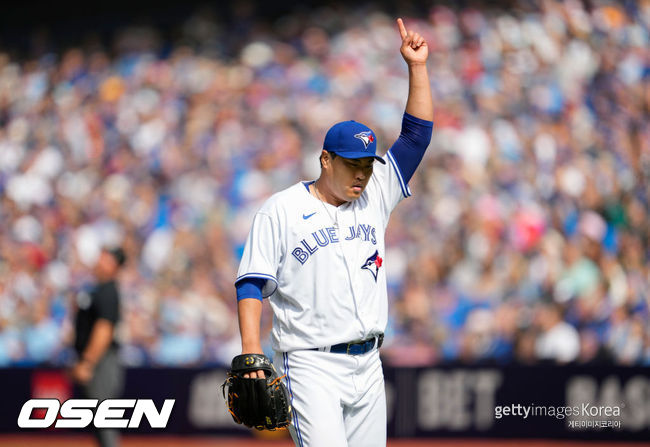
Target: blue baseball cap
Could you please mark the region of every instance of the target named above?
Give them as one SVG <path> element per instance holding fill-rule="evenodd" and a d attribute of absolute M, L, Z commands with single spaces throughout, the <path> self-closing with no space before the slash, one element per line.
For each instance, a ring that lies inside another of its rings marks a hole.
<path fill-rule="evenodd" d="M 386 163 L 384 159 L 376 154 L 376 137 L 373 131 L 363 124 L 352 120 L 337 123 L 328 130 L 324 140 L 323 149 L 336 154 L 344 158 L 355 159 L 368 157 L 372 157 L 384 164 Z"/>

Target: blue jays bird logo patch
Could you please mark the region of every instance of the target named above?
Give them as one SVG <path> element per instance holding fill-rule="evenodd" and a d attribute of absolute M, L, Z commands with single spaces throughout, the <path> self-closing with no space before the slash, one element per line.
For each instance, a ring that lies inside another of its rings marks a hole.
<path fill-rule="evenodd" d="M 364 131 L 354 135 L 354 137 L 362 141 L 364 145 L 364 148 L 368 149 L 367 148 L 370 143 L 374 142 L 374 136 L 371 131 Z"/>
<path fill-rule="evenodd" d="M 382 266 L 383 260 L 379 255 L 377 249 L 374 254 L 368 258 L 365 262 L 361 267 L 361 268 L 369 271 L 373 276 L 376 283 L 379 269 Z"/>

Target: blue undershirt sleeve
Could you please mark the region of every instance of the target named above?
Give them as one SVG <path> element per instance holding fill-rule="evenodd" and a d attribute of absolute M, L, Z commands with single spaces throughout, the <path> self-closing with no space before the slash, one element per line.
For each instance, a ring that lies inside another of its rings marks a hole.
<path fill-rule="evenodd" d="M 266 279 L 254 277 L 249 277 L 241 280 L 236 283 L 237 301 L 248 298 L 260 299 L 258 300 L 263 301 L 262 289 L 266 281 Z"/>
<path fill-rule="evenodd" d="M 393 158 L 406 185 L 408 183 L 422 159 L 431 139 L 433 122 L 421 119 L 413 116 L 407 113 L 404 113 L 401 132 L 399 137 L 388 151 L 388 155 Z"/>

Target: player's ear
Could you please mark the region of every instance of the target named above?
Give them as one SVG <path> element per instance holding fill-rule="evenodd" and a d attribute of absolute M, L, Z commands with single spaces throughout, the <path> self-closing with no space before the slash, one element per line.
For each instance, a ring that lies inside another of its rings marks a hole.
<path fill-rule="evenodd" d="M 331 161 L 331 154 L 327 151 L 323 149 L 319 158 L 320 162 L 321 168 L 328 166 Z"/>

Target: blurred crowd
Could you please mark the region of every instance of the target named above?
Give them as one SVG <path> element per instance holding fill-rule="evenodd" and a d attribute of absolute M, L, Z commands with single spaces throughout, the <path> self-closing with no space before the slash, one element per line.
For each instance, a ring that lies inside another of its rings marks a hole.
<path fill-rule="evenodd" d="M 228 363 L 240 350 L 233 282 L 252 216 L 267 196 L 298 181 L 318 177 L 318 156 L 326 130 L 337 121 L 352 118 L 373 127 L 384 152 L 398 136 L 408 88 L 406 67 L 399 53 L 399 37 L 392 16 L 371 7 L 348 8 L 323 6 L 286 15 L 270 23 L 245 10 L 229 24 L 203 10 L 185 22 L 174 42 L 164 41 L 154 28 L 130 27 L 115 35 L 109 48 L 96 43 L 19 59 L 0 54 L 0 366 L 69 363 L 76 296 L 92 283 L 91 268 L 102 246 L 123 245 L 129 259 L 121 275 L 123 357 L 129 365 L 183 366 Z M 511 10 L 434 7 L 422 14 L 405 15 L 406 23 L 426 37 L 430 51 L 429 67 L 436 108 L 433 141 L 410 186 L 414 194 L 395 209 L 388 229 L 386 260 L 391 314 L 383 356 L 394 365 L 426 365 L 446 362 L 559 363 L 650 365 L 650 2 L 590 2 L 549 0 Z M 267 333 L 271 323 L 268 303 L 263 320 Z"/>

